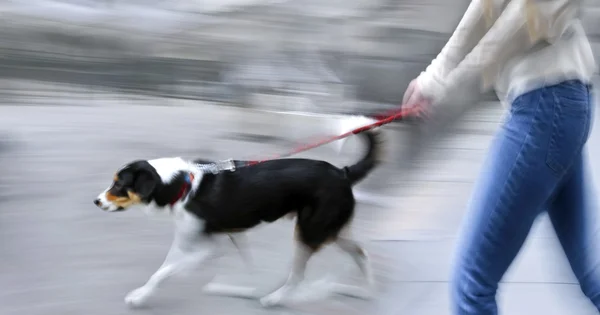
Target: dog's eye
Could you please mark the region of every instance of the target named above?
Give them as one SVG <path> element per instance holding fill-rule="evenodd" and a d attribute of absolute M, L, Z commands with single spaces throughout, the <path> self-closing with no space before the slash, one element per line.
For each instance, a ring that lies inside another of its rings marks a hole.
<path fill-rule="evenodd" d="M 117 190 L 121 190 L 123 188 L 122 184 L 118 183 L 114 183 L 113 186 L 113 188 Z"/>

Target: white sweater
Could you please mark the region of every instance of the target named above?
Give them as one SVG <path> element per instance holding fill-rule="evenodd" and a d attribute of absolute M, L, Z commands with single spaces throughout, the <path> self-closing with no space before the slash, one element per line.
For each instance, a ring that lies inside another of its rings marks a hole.
<path fill-rule="evenodd" d="M 503 104 L 509 104 L 518 96 L 534 89 L 572 79 L 579 79 L 588 83 L 596 70 L 596 65 L 591 47 L 579 18 L 581 0 L 472 0 L 457 28 L 443 49 L 427 68 L 417 79 L 422 92 L 435 103 L 445 97 L 447 93 L 452 93 L 454 87 L 468 80 L 480 79 L 482 91 L 495 87 L 496 92 Z"/>

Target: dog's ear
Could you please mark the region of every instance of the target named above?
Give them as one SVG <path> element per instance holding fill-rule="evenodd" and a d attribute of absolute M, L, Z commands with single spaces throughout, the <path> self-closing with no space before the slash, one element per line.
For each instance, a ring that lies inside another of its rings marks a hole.
<path fill-rule="evenodd" d="M 147 201 L 151 199 L 152 195 L 156 189 L 161 180 L 160 177 L 152 165 L 151 165 L 146 161 L 140 161 L 132 164 L 132 169 L 134 172 L 133 191 L 129 192 L 130 198 L 136 198 L 142 201 Z"/>
<path fill-rule="evenodd" d="M 157 179 L 150 173 L 146 171 L 139 171 L 135 179 L 133 187 L 134 193 L 138 196 L 140 200 L 146 201 L 150 199 L 152 195 L 155 190 L 158 183 Z"/>

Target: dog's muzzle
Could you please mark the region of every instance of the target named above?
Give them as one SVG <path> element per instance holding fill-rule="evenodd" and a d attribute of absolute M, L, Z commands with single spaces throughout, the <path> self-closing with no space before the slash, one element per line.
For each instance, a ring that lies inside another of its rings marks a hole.
<path fill-rule="evenodd" d="M 110 209 L 112 208 L 108 205 L 103 204 L 102 200 L 100 198 L 96 198 L 93 202 L 95 205 L 105 211 L 116 212 L 123 211 L 126 209 L 124 208 L 119 206 L 115 209 Z"/>

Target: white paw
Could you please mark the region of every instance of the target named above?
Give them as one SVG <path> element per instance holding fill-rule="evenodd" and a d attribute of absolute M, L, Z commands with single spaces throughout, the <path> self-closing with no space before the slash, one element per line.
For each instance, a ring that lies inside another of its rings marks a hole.
<path fill-rule="evenodd" d="M 143 305 L 147 301 L 150 296 L 152 292 L 152 290 L 145 287 L 140 287 L 128 293 L 125 298 L 125 303 L 131 307 L 139 307 Z"/>
<path fill-rule="evenodd" d="M 263 307 L 271 307 L 276 306 L 280 304 L 283 298 L 283 295 L 278 292 L 274 292 L 260 299 L 260 302 Z"/>

